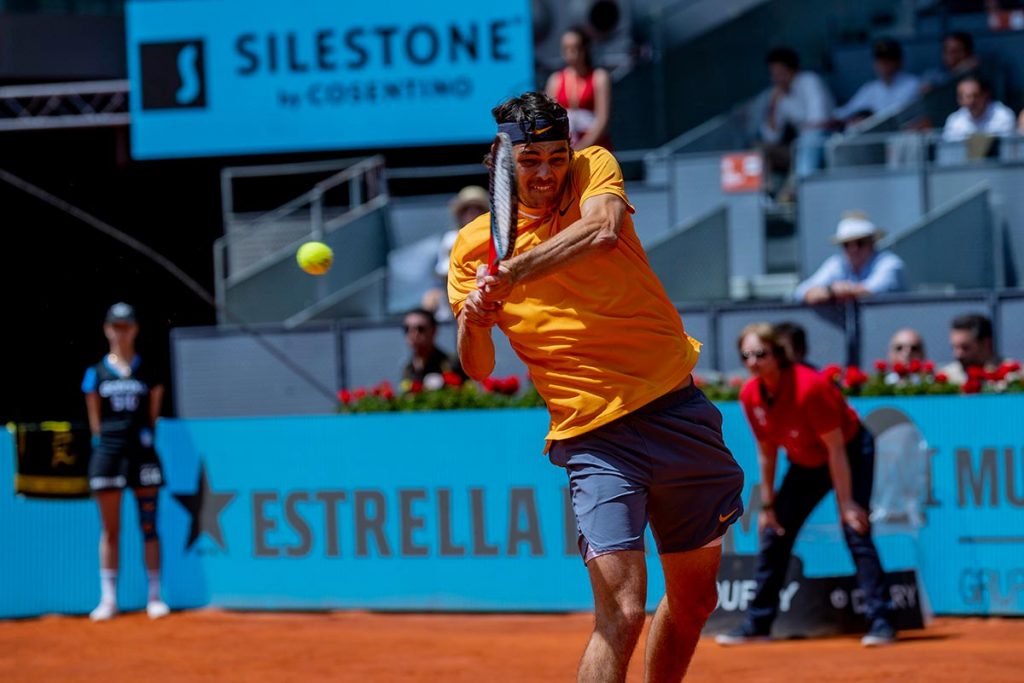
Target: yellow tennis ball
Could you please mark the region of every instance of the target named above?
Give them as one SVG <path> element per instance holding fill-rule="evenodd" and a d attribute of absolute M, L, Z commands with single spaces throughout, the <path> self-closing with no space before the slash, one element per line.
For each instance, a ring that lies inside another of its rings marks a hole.
<path fill-rule="evenodd" d="M 298 264 L 302 270 L 309 274 L 316 275 L 323 275 L 329 271 L 333 263 L 333 252 L 330 247 L 321 242 L 312 241 L 302 244 L 297 252 L 296 257 Z"/>

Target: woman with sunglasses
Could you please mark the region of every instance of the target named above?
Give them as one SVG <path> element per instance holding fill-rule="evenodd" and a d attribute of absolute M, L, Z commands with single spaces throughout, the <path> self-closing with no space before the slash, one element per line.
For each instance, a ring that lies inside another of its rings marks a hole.
<path fill-rule="evenodd" d="M 844 214 L 831 241 L 841 247 L 841 253 L 831 256 L 823 262 L 816 272 L 798 286 L 794 292 L 794 299 L 812 305 L 844 302 L 874 294 L 903 291 L 907 288 L 903 261 L 891 251 L 877 251 L 875 245 L 885 234 L 861 211 L 851 211 Z"/>
<path fill-rule="evenodd" d="M 752 377 L 742 387 L 740 400 L 757 442 L 762 506 L 759 521 L 761 542 L 756 574 L 757 588 L 744 624 L 734 631 L 717 636 L 723 646 L 769 639 L 795 540 L 805 520 L 830 490 L 835 491 L 844 536 L 855 564 L 858 584 L 864 593 L 870 629 L 861 641 L 866 647 L 892 643 L 897 637 L 890 620 L 883 569 L 872 538 L 868 511 L 871 498 L 875 452 L 873 439 L 833 382 L 806 366 L 790 364 L 775 330 L 767 322 L 745 326 L 738 339 L 739 354 Z M 784 448 L 790 463 L 780 487 L 775 487 L 778 448 Z"/>

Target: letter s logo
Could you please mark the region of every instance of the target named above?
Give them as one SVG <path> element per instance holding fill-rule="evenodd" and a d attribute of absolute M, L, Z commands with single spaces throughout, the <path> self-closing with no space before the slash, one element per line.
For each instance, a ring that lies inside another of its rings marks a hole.
<path fill-rule="evenodd" d="M 181 109 L 204 109 L 207 105 L 204 44 L 201 38 L 170 42 L 144 43 L 139 44 L 141 92 L 142 110 Z"/>
<path fill-rule="evenodd" d="M 198 66 L 199 49 L 195 44 L 189 44 L 182 48 L 178 54 L 177 65 L 179 76 L 181 80 L 181 86 L 175 94 L 175 101 L 182 106 L 190 105 L 198 98 L 201 92 L 201 81 Z"/>

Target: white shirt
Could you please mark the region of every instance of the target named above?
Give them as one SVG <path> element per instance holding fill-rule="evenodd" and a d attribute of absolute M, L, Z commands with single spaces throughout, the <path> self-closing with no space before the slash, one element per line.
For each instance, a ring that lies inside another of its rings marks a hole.
<path fill-rule="evenodd" d="M 899 109 L 913 101 L 918 97 L 920 86 L 920 80 L 914 75 L 901 71 L 894 76 L 891 83 L 887 84 L 879 79 L 872 80 L 861 86 L 847 103 L 836 109 L 837 118 L 846 119 L 856 113 L 864 111 L 871 111 L 872 115 L 892 109 Z"/>
<path fill-rule="evenodd" d="M 762 139 L 770 143 L 778 142 L 787 124 L 799 130 L 810 125 L 822 124 L 832 118 L 834 103 L 832 96 L 823 80 L 815 73 L 807 71 L 799 71 L 792 80 L 789 91 L 777 101 L 773 119 L 773 127 L 764 122 L 761 127 Z"/>
<path fill-rule="evenodd" d="M 1015 132 L 1016 124 L 1016 117 L 1011 109 L 1000 102 L 996 101 L 990 103 L 981 117 L 976 120 L 965 106 L 952 113 L 947 119 L 943 131 L 943 139 L 947 141 L 957 141 L 964 140 L 974 134 L 983 133 L 1000 136 L 1011 135 Z"/>

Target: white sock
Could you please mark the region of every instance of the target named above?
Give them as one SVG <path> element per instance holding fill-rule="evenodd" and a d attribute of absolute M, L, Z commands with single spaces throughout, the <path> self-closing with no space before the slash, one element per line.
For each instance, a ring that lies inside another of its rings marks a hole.
<path fill-rule="evenodd" d="M 148 602 L 160 601 L 160 574 L 159 570 L 155 571 L 151 570 L 147 571 L 148 583 Z"/>
<path fill-rule="evenodd" d="M 117 600 L 117 569 L 112 569 L 100 568 L 101 595 L 101 602 L 108 604 L 116 604 Z"/>

